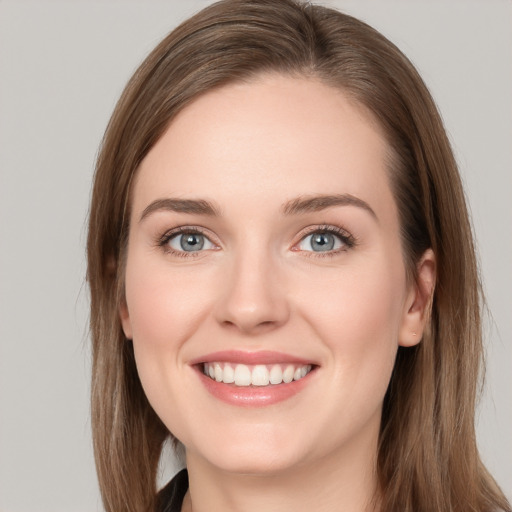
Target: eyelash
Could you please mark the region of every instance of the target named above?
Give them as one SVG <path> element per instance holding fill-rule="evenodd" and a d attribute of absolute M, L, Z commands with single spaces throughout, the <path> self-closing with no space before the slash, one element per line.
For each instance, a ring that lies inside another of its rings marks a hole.
<path fill-rule="evenodd" d="M 316 233 L 322 233 L 334 235 L 336 237 L 342 242 L 343 246 L 339 249 L 322 252 L 320 251 L 303 251 L 307 257 L 319 258 L 334 257 L 353 248 L 357 245 L 357 239 L 346 230 L 336 226 L 330 225 L 315 225 L 307 228 L 301 233 L 299 242 L 295 243 L 294 248 L 309 236 Z M 294 250 L 299 251 L 299 248 Z"/>
<path fill-rule="evenodd" d="M 209 240 L 213 245 L 217 245 L 211 242 L 211 236 L 206 235 L 206 231 L 194 226 L 180 226 L 164 233 L 157 241 L 157 245 L 166 253 L 185 258 L 196 257 L 200 256 L 203 251 L 177 251 L 173 249 L 168 245 L 170 240 L 177 236 L 184 234 L 198 234 L 203 236 Z"/>
<path fill-rule="evenodd" d="M 301 233 L 299 241 L 293 245 L 292 250 L 305 253 L 309 257 L 321 258 L 328 257 L 333 257 L 342 252 L 345 252 L 353 248 L 357 245 L 357 239 L 344 229 L 330 225 L 315 225 L 307 228 Z M 203 236 L 209 240 L 214 246 L 215 244 L 204 230 L 195 226 L 180 226 L 164 233 L 157 241 L 157 245 L 166 253 L 171 254 L 175 256 L 187 258 L 200 256 L 203 251 L 177 251 L 173 249 L 168 245 L 170 240 L 177 236 L 184 234 L 198 234 Z M 343 246 L 339 249 L 322 252 L 320 251 L 301 251 L 295 248 L 307 237 L 316 233 L 322 233 L 334 235 L 342 242 Z"/>

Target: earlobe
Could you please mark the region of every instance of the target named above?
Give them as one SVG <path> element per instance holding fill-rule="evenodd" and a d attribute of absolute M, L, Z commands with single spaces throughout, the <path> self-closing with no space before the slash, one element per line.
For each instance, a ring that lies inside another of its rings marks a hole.
<path fill-rule="evenodd" d="M 404 308 L 404 314 L 399 336 L 399 345 L 406 347 L 414 346 L 421 341 L 426 325 L 430 318 L 431 307 L 435 288 L 436 278 L 436 265 L 435 256 L 432 250 L 428 249 L 423 255 L 418 264 L 417 269 L 417 278 L 416 282 L 412 284 Z"/>
<path fill-rule="evenodd" d="M 127 339 L 131 339 L 133 338 L 131 322 L 129 313 L 127 305 L 125 300 L 123 299 L 119 308 L 119 315 L 121 322 L 123 331 Z"/>

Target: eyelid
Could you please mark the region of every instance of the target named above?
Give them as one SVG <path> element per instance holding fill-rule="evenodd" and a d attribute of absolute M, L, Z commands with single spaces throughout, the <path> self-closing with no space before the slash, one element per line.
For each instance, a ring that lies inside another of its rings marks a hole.
<path fill-rule="evenodd" d="M 348 231 L 342 227 L 329 224 L 309 225 L 297 235 L 298 240 L 292 245 L 291 250 L 298 252 L 309 253 L 308 256 L 314 257 L 331 256 L 348 250 L 357 245 L 357 239 Z M 221 248 L 216 236 L 211 231 L 199 226 L 189 225 L 184 225 L 175 227 L 164 232 L 161 236 L 157 238 L 156 244 L 166 252 L 180 256 L 189 257 L 196 257 L 206 251 L 213 250 L 217 250 Z M 325 252 L 317 251 L 309 251 L 298 249 L 299 244 L 308 236 L 315 233 L 328 233 L 338 237 L 343 244 L 343 247 Z M 173 249 L 168 245 L 168 241 L 179 234 L 195 233 L 203 235 L 215 248 L 197 251 L 181 251 Z"/>
<path fill-rule="evenodd" d="M 298 235 L 298 241 L 294 243 L 291 249 L 293 251 L 308 253 L 307 257 L 317 257 L 332 256 L 350 249 L 357 245 L 357 239 L 349 232 L 345 229 L 331 224 L 323 224 L 319 225 L 314 225 L 304 228 Z M 299 249 L 298 247 L 306 238 L 315 233 L 328 233 L 337 237 L 341 240 L 343 247 L 325 252 L 319 251 L 310 251 Z"/>
<path fill-rule="evenodd" d="M 208 230 L 199 226 L 187 225 L 175 227 L 164 232 L 161 236 L 157 238 L 157 245 L 163 249 L 167 253 L 173 254 L 184 257 L 197 257 L 202 253 L 209 250 L 215 250 L 220 248 L 218 243 L 214 240 L 215 236 Z M 197 251 L 182 251 L 171 248 L 168 244 L 171 239 L 181 234 L 199 234 L 205 237 L 214 247 L 213 249 L 209 249 Z"/>

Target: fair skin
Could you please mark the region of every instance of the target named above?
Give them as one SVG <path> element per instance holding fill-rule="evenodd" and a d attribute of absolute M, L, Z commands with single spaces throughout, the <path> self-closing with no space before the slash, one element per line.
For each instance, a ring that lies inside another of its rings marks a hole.
<path fill-rule="evenodd" d="M 124 332 L 133 342 L 139 375 L 148 399 L 166 426 L 185 445 L 190 487 L 182 510 L 206 511 L 287 512 L 300 510 L 360 512 L 367 510 L 377 488 L 375 464 L 382 403 L 399 345 L 410 346 L 419 342 L 425 324 L 426 308 L 434 281 L 434 257 L 428 250 L 418 265 L 418 283 L 407 281 L 400 240 L 398 217 L 386 167 L 388 147 L 379 128 L 370 115 L 339 91 L 312 79 L 265 75 L 248 83 L 231 84 L 201 96 L 181 112 L 142 162 L 134 184 L 126 269 L 126 301 L 120 312 Z M 255 380 L 255 367 L 263 371 L 263 381 L 242 382 L 244 372 Z M 298 380 L 281 381 L 290 366 Z M 234 384 L 227 375 L 239 365 L 241 369 Z M 271 370 L 279 383 L 267 384 Z"/>

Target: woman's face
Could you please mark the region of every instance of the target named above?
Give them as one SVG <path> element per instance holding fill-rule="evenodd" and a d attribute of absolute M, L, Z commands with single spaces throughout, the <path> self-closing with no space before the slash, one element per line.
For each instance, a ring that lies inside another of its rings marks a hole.
<path fill-rule="evenodd" d="M 277 471 L 331 457 L 360 457 L 362 453 L 375 454 L 382 404 L 399 344 L 411 345 L 421 338 L 420 314 L 415 310 L 416 288 L 407 284 L 400 242 L 397 210 L 390 188 L 386 166 L 388 147 L 379 129 L 367 113 L 339 91 L 314 80 L 269 75 L 245 84 L 232 84 L 207 93 L 183 110 L 142 162 L 134 186 L 126 269 L 126 304 L 120 309 L 124 332 L 133 341 L 138 372 L 149 401 L 166 426 L 186 447 L 188 456 L 227 470 L 254 473 Z"/>

